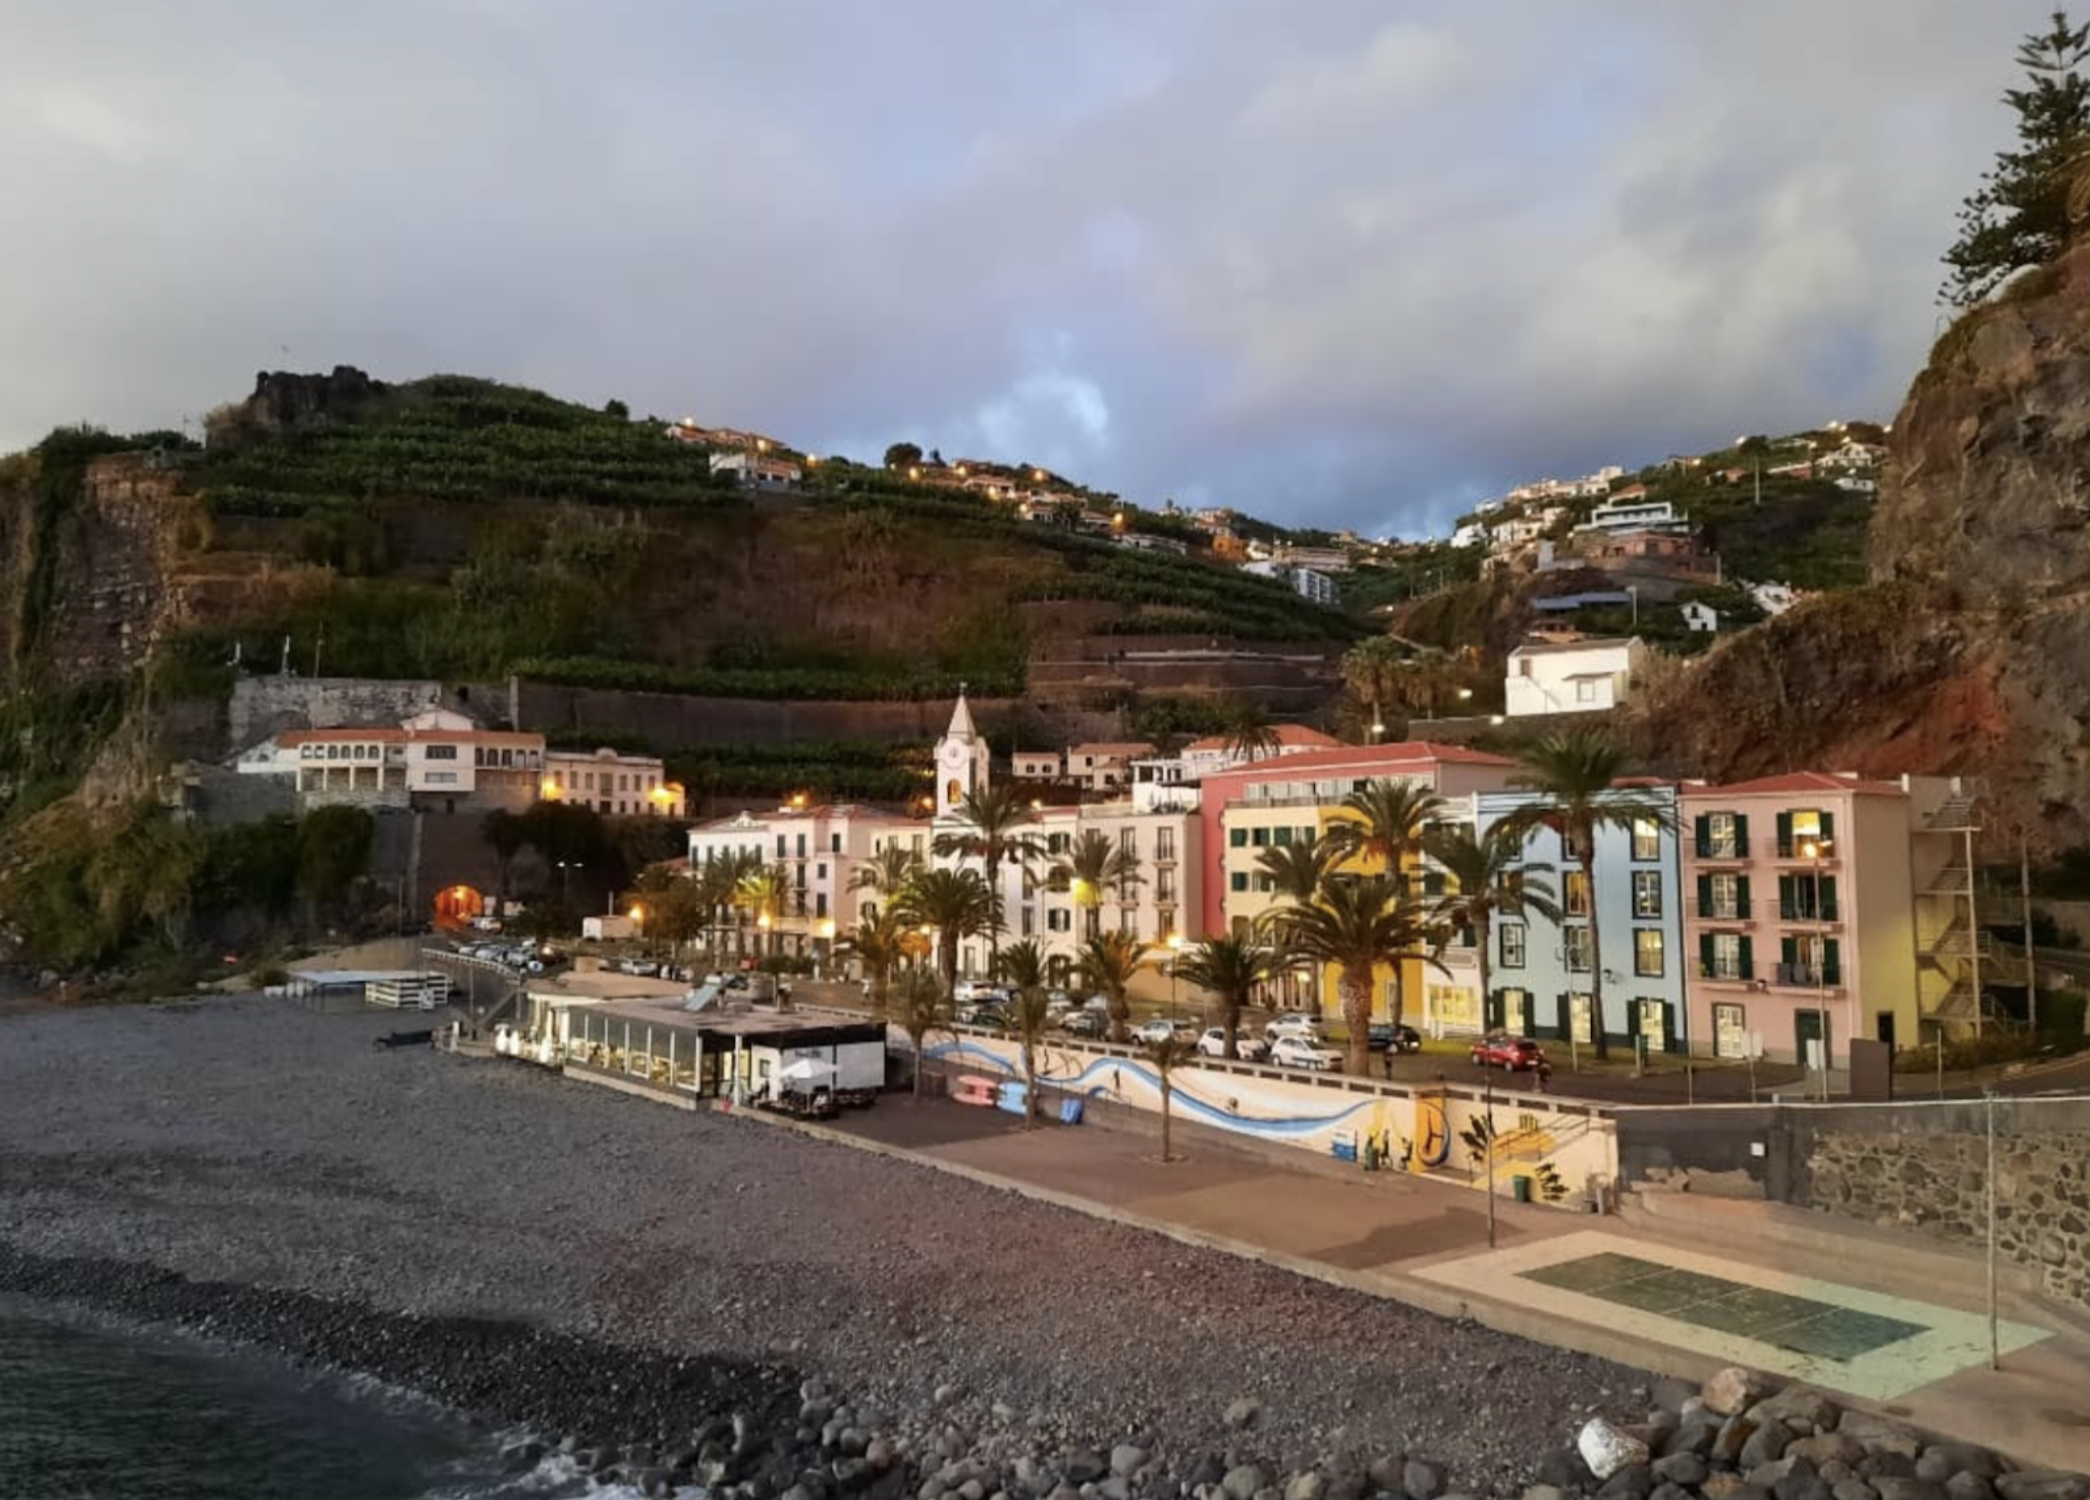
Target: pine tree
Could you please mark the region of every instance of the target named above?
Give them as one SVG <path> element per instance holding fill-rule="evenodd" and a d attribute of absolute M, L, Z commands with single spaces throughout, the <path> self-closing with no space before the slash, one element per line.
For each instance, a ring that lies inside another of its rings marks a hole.
<path fill-rule="evenodd" d="M 1951 269 L 1939 293 L 1941 302 L 1960 308 L 1981 302 L 2017 269 L 2050 262 L 2066 247 L 2069 231 L 2067 207 L 2071 172 L 2090 137 L 2090 81 L 2077 71 L 2090 55 L 2090 24 L 2071 26 L 2065 11 L 2056 10 L 2047 33 L 2026 35 L 2016 57 L 2026 72 L 2028 86 L 2005 91 L 2004 100 L 2018 115 L 2018 149 L 2000 152 L 1978 191 L 1964 200 L 1959 215 L 1960 235 L 1942 259 Z"/>

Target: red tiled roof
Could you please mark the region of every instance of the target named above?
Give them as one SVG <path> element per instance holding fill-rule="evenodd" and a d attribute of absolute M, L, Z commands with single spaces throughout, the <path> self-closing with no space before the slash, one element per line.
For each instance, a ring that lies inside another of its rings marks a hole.
<path fill-rule="evenodd" d="M 1215 778 L 1267 773 L 1270 777 L 1289 776 L 1324 768 L 1350 766 L 1374 768 L 1410 765 L 1455 764 L 1512 768 L 1518 763 L 1511 759 L 1466 747 L 1419 741 L 1409 741 L 1371 746 L 1345 746 L 1272 758 L 1210 774 Z"/>
<path fill-rule="evenodd" d="M 1147 755 L 1154 751 L 1155 746 L 1148 742 L 1092 742 L 1071 747 L 1067 753 L 1070 758 L 1080 756 L 1092 758 Z"/>
<path fill-rule="evenodd" d="M 379 728 L 334 728 L 330 729 L 285 731 L 276 736 L 278 746 L 294 746 L 309 743 L 464 743 L 503 746 L 541 746 L 545 741 L 541 734 L 522 732 L 482 730 Z"/>
<path fill-rule="evenodd" d="M 1874 795 L 1906 795 L 1906 789 L 1897 782 L 1865 779 L 1810 771 L 1739 782 L 1686 788 L 1690 795 L 1795 794 L 1822 791 L 1853 792 Z"/>

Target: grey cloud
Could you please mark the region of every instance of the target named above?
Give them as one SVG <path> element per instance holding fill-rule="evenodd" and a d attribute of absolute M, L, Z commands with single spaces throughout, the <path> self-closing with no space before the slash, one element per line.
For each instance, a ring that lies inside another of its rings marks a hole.
<path fill-rule="evenodd" d="M 903 434 L 953 452 L 1004 441 L 1129 495 L 1215 498 L 1298 521 L 1417 531 L 1516 479 L 1712 443 L 1739 431 L 1892 410 L 1937 326 L 1931 295 L 1955 206 L 2009 126 L 1995 99 L 2044 3 L 1764 0 L 1749 6 L 1320 3 L 1306 8 L 1223 0 L 691 4 L 528 0 L 377 0 L 352 8 L 205 0 L 174 23 L 143 0 L 10 1 L 0 98 L 0 446 L 18 446 L 60 420 L 168 423 L 240 392 L 258 366 L 353 361 L 390 376 L 468 369 L 668 414 L 694 413 L 866 453 Z"/>

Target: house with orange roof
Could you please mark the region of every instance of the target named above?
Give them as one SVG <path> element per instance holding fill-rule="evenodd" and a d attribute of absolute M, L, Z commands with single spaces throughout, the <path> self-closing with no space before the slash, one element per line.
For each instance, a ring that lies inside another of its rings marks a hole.
<path fill-rule="evenodd" d="M 1938 1033 L 1957 1036 L 1981 1025 L 1984 965 L 1993 983 L 2008 965 L 1983 955 L 1973 910 L 1972 837 L 1978 825 L 1976 786 L 1962 779 L 1906 776 L 1892 780 L 1811 771 L 1718 785 L 1684 783 L 1681 799 L 1687 947 L 1692 967 L 1688 995 L 1695 1049 L 1725 1060 L 1759 1056 L 1845 1068 L 1853 1038 L 1908 1047 Z"/>

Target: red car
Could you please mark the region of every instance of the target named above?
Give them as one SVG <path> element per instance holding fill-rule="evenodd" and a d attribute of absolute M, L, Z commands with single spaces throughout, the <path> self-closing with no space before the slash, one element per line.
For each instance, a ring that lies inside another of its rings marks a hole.
<path fill-rule="evenodd" d="M 1470 1058 L 1475 1067 L 1498 1066 L 1509 1072 L 1536 1070 L 1546 1063 L 1546 1054 L 1537 1042 L 1527 1038 L 1509 1036 L 1505 1033 L 1494 1033 L 1471 1045 Z"/>

